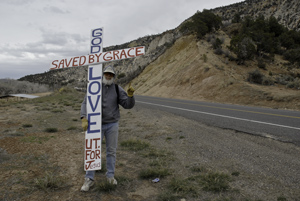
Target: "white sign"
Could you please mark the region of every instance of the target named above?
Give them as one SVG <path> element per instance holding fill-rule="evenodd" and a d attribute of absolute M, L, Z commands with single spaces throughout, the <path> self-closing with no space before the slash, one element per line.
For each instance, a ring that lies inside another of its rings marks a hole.
<path fill-rule="evenodd" d="M 73 57 L 71 58 L 64 58 L 59 60 L 55 60 L 51 62 L 50 66 L 50 70 L 72 67 L 77 67 L 87 65 L 94 65 L 111 61 L 120 60 L 124 59 L 137 57 L 145 54 L 145 47 L 143 46 L 139 46 L 141 47 L 136 47 L 118 50 L 115 50 L 106 52 L 102 52 L 90 55 Z"/>
<path fill-rule="evenodd" d="M 103 52 L 103 28 L 98 28 L 91 31 L 91 39 L 90 50 L 90 54 L 95 54 L 101 52 Z"/>
<path fill-rule="evenodd" d="M 87 119 L 89 123 L 88 128 L 85 134 L 85 157 L 84 170 L 96 170 L 101 169 L 101 147 L 102 113 L 102 63 L 118 60 L 137 57 L 145 54 L 145 47 L 143 46 L 111 51 L 103 52 L 103 28 L 98 28 L 91 31 L 90 54 L 85 56 L 80 56 L 69 58 L 64 58 L 59 60 L 55 60 L 51 62 L 50 66 L 50 70 L 58 69 L 63 68 L 84 66 L 88 65 L 92 65 L 94 66 L 89 66 L 88 73 L 87 100 Z"/>
<path fill-rule="evenodd" d="M 102 99 L 101 95 L 102 89 L 101 91 L 102 83 L 102 64 L 97 66 L 91 67 L 90 65 L 88 72 L 88 79 L 89 81 L 87 89 L 87 119 L 89 123 L 88 128 L 85 134 L 85 161 L 84 170 L 96 170 L 101 169 L 101 146 L 102 114 L 102 103 L 101 99 Z"/>
<path fill-rule="evenodd" d="M 102 83 L 102 64 L 95 66 L 89 66 L 88 73 L 87 99 L 87 119 L 89 123 L 88 128 L 85 134 L 85 160 L 84 167 L 85 171 L 90 170 L 97 170 L 101 169 L 101 155 L 102 135 L 101 137 L 102 129 L 102 89 L 101 91 Z M 97 53 L 101 53 L 103 44 L 103 28 L 99 28 L 97 29 L 91 30 L 91 35 L 90 54 Z"/>

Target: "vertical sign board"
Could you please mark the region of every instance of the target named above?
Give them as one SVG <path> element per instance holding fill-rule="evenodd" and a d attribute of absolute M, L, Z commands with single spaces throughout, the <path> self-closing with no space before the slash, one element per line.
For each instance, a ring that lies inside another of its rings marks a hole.
<path fill-rule="evenodd" d="M 101 111 L 102 113 L 102 89 L 101 91 L 102 85 L 102 64 L 94 66 L 89 66 L 88 73 L 87 99 L 87 117 L 89 124 L 88 128 L 85 134 L 85 163 L 84 168 L 86 171 L 91 170 L 97 170 L 101 169 L 101 142 L 102 116 Z M 90 54 L 101 53 L 103 48 L 103 28 L 99 28 L 91 30 L 91 35 Z"/>

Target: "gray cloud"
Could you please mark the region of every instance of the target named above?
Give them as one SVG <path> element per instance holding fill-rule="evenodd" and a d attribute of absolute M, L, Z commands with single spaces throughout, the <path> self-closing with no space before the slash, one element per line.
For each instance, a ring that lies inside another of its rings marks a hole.
<path fill-rule="evenodd" d="M 46 12 L 57 14 L 64 14 L 71 13 L 69 11 L 65 11 L 55 6 L 47 6 L 46 8 L 45 6 L 43 10 Z"/>
<path fill-rule="evenodd" d="M 148 35 L 157 34 L 176 27 L 187 18 L 191 16 L 198 10 L 226 5 L 237 2 L 236 0 L 223 0 L 225 1 L 213 0 L 208 1 L 200 0 L 153 0 L 149 1 L 131 0 L 126 1 L 118 0 L 101 1 L 97 0 L 50 0 L 46 1 L 34 0 L 0 0 L 0 39 L 0 78 L 6 77 L 17 78 L 24 76 L 28 74 L 40 73 L 48 71 L 50 63 L 55 59 L 84 55 L 88 54 L 89 49 L 90 31 L 95 28 L 104 27 L 104 47 L 121 44 Z"/>

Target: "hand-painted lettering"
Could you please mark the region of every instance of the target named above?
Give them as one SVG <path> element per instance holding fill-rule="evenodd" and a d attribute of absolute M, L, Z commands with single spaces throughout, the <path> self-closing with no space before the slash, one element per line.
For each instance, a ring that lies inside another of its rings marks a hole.
<path fill-rule="evenodd" d="M 100 113 L 91 113 L 87 115 L 88 117 L 88 121 L 89 123 L 87 131 L 88 135 L 90 133 L 100 133 L 100 129 L 92 130 L 92 128 L 90 128 L 94 125 L 97 125 L 97 123 L 99 128 L 99 125 L 101 128 L 101 125 L 98 124 L 100 124 L 102 123 L 100 122 L 91 121 L 93 120 L 91 119 L 95 116 L 100 116 Z"/>
<path fill-rule="evenodd" d="M 106 52 L 103 56 L 103 60 L 106 61 L 111 61 L 112 60 L 112 56 L 110 56 L 106 57 L 107 54 L 111 54 L 111 52 Z"/>
<path fill-rule="evenodd" d="M 130 48 L 128 51 L 128 56 L 131 57 L 135 57 L 135 55 L 131 55 L 130 53 L 133 49 L 134 51 L 134 48 Z"/>
<path fill-rule="evenodd" d="M 126 59 L 127 58 L 126 51 L 124 49 L 121 51 L 120 58 L 120 59 Z M 124 55 L 124 58 L 123 57 Z"/>
<path fill-rule="evenodd" d="M 97 54 L 99 55 L 95 54 L 95 55 L 97 58 L 97 63 L 101 62 L 100 61 L 100 56 L 103 54 L 101 53 Z"/>
<path fill-rule="evenodd" d="M 80 56 L 79 62 L 79 66 L 80 66 L 84 65 L 86 61 L 86 57 L 84 56 Z"/>
<path fill-rule="evenodd" d="M 99 81 L 94 81 L 90 83 L 88 87 L 89 93 L 93 95 L 97 95 L 100 91 L 101 89 L 101 85 Z M 92 91 L 92 87 L 94 89 L 96 86 L 97 90 L 96 91 Z M 95 87 L 93 87 L 94 84 Z"/>
<path fill-rule="evenodd" d="M 139 56 L 145 54 L 139 49 L 144 49 L 144 47 L 136 47 L 136 56 Z"/>
<path fill-rule="evenodd" d="M 115 50 L 114 52 L 113 50 L 113 57 L 115 61 L 117 57 L 117 61 L 118 60 L 120 59 L 118 55 L 119 54 L 119 50 Z"/>
<path fill-rule="evenodd" d="M 97 98 L 96 102 L 94 105 L 91 98 L 91 96 L 88 96 L 88 100 L 90 105 L 93 112 L 95 112 L 95 111 L 97 108 L 98 104 L 100 101 L 100 95 L 98 95 Z"/>
<path fill-rule="evenodd" d="M 65 59 L 66 67 L 69 67 L 71 63 L 72 59 L 71 58 L 69 62 L 67 62 L 67 59 Z"/>
<path fill-rule="evenodd" d="M 93 75 L 93 67 L 90 67 L 89 70 L 89 75 L 88 79 L 91 80 L 96 80 L 101 79 L 101 76 L 95 77 Z"/>
<path fill-rule="evenodd" d="M 89 61 L 90 65 L 92 63 L 94 63 L 94 55 L 89 55 Z"/>
<path fill-rule="evenodd" d="M 64 59 L 62 59 L 59 64 L 59 67 L 57 68 L 64 68 Z M 61 67 L 61 65 L 62 65 L 62 66 Z"/>
<path fill-rule="evenodd" d="M 97 37 L 102 36 L 102 30 L 103 32 L 102 28 L 97 28 L 98 29 L 94 29 L 92 32 L 92 37 Z"/>
<path fill-rule="evenodd" d="M 59 61 L 58 60 L 54 60 L 52 63 L 52 66 L 56 66 L 49 69 L 52 70 L 53 70 L 57 68 L 59 66 L 55 63 Z"/>

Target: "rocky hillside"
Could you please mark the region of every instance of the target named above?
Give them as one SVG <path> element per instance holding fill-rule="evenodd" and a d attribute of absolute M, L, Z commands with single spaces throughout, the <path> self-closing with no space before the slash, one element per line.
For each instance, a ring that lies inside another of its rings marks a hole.
<path fill-rule="evenodd" d="M 290 68 L 285 65 L 287 62 L 283 60 L 281 56 L 275 55 L 274 60 L 267 60 L 265 68 L 258 71 L 269 80 L 276 81 L 274 85 L 268 86 L 253 84 L 247 81 L 249 75 L 259 68 L 256 60 L 249 61 L 244 65 L 239 65 L 223 54 L 216 54 L 212 46 L 211 41 L 216 38 L 220 38 L 223 42 L 222 49 L 229 54 L 231 54 L 227 48 L 230 43 L 232 30 L 236 29 L 236 24 L 231 24 L 228 22 L 226 27 L 215 33 L 206 35 L 202 40 L 198 41 L 194 35 L 183 35 L 180 31 L 180 25 L 176 28 L 157 35 L 147 36 L 121 45 L 104 48 L 106 51 L 137 46 L 141 45 L 146 46 L 146 54 L 137 58 L 112 62 L 110 64 L 114 65 L 118 74 L 117 82 L 125 87 L 125 84 L 132 80 L 132 83 L 136 90 L 135 94 L 189 99 L 264 106 L 280 108 L 300 109 L 300 90 L 287 88 L 287 83 L 283 84 L 283 82 L 293 82 L 295 75 L 300 75 L 300 69 Z M 258 0 L 251 0 L 220 8 L 213 9 L 212 11 L 222 17 L 223 22 L 230 21 L 235 14 L 257 16 L 262 13 L 267 16 L 274 15 L 284 24 L 291 28 L 298 28 L 299 16 L 296 11 L 299 7 L 299 2 L 296 0 L 291 1 L 279 0 L 274 1 Z M 26 76 L 20 79 L 33 82 L 46 83 L 55 88 L 65 85 L 84 88 L 86 84 L 87 67 L 81 67 L 79 68 L 74 68 L 51 71 L 41 74 Z"/>
<path fill-rule="evenodd" d="M 258 17 L 260 14 L 268 18 L 273 15 L 281 24 L 290 29 L 294 29 L 298 31 L 300 30 L 300 1 L 296 0 L 247 0 L 242 2 L 223 7 L 221 7 L 211 10 L 216 14 L 222 17 L 224 21 L 231 21 L 235 14 L 240 14 L 242 18 L 246 16 Z"/>

